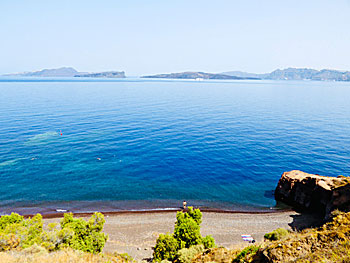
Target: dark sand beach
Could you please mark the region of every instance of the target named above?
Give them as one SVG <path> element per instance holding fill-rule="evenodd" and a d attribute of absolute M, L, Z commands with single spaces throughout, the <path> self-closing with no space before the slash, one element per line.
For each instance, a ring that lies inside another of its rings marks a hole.
<path fill-rule="evenodd" d="M 243 241 L 241 237 L 242 234 L 249 234 L 253 236 L 257 242 L 262 241 L 264 234 L 277 228 L 281 227 L 291 230 L 295 228 L 303 228 L 302 224 L 309 225 L 317 219 L 312 216 L 305 216 L 293 211 L 281 211 L 283 212 L 261 213 L 233 213 L 211 212 L 203 212 L 203 221 L 201 225 L 201 232 L 203 236 L 208 235 L 212 235 L 215 239 L 218 246 L 223 246 L 227 248 L 240 247 L 248 245 L 248 243 Z M 168 212 L 128 213 L 117 213 L 105 215 L 106 222 L 103 231 L 109 235 L 109 239 L 106 244 L 104 250 L 106 252 L 112 252 L 127 253 L 139 261 L 152 257 L 152 248 L 155 244 L 155 242 L 160 233 L 173 232 L 174 226 L 176 219 L 176 211 L 170 211 Z M 60 218 L 46 218 L 44 222 L 59 222 Z M 84 217 L 88 215 L 79 215 Z"/>

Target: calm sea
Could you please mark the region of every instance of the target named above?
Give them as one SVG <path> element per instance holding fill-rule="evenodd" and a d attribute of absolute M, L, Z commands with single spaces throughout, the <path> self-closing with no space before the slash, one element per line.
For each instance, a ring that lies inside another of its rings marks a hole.
<path fill-rule="evenodd" d="M 294 169 L 324 175 L 350 175 L 350 83 L 343 82 L 277 81 L 181 81 L 140 79 L 100 80 L 86 79 L 82 81 L 72 80 L 27 79 L 17 80 L 1 78 L 0 86 L 0 214 L 15 211 L 25 213 L 36 211 L 47 213 L 60 209 L 82 212 L 100 210 L 104 211 L 153 209 L 158 208 L 170 209 L 179 207 L 185 199 L 189 205 L 232 210 L 250 210 L 269 209 L 275 206 L 273 191 L 282 173 Z"/>

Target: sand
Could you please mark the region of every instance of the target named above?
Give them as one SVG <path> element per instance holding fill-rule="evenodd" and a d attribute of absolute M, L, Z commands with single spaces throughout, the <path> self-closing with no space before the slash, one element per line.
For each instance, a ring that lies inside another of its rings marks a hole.
<path fill-rule="evenodd" d="M 176 219 L 176 212 L 166 212 L 162 213 L 148 213 L 105 215 L 106 222 L 103 231 L 109 235 L 109 239 L 106 244 L 104 250 L 106 252 L 112 252 L 127 253 L 140 262 L 143 259 L 151 258 L 152 254 L 152 248 L 155 244 L 157 238 L 160 233 L 173 232 Z M 277 228 L 281 227 L 291 230 L 299 222 L 311 221 L 303 218 L 297 213 L 293 211 L 280 212 L 259 214 L 234 213 L 203 212 L 203 221 L 201 225 L 201 232 L 203 236 L 208 235 L 212 235 L 216 241 L 217 245 L 229 248 L 244 246 L 249 244 L 241 239 L 241 234 L 250 234 L 258 242 L 263 240 L 264 234 Z M 59 222 L 59 218 L 53 219 L 45 219 L 45 223 L 52 222 Z"/>

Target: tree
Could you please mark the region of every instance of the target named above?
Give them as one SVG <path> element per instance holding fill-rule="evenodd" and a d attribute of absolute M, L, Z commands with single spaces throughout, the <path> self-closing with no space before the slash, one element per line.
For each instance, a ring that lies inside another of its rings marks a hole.
<path fill-rule="evenodd" d="M 202 214 L 199 209 L 193 209 L 193 207 L 189 207 L 187 212 L 178 211 L 176 217 L 177 221 L 176 221 L 174 230 L 174 234 L 160 235 L 157 240 L 153 255 L 155 261 L 168 260 L 172 260 L 176 259 L 179 250 L 202 244 L 206 249 L 210 248 L 215 246 L 215 240 L 211 236 L 207 236 L 203 238 L 200 233 L 200 225 L 202 221 Z"/>

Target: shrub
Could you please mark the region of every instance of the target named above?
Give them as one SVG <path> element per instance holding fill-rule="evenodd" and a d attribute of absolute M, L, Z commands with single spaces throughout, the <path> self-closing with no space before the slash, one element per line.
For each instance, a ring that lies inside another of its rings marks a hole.
<path fill-rule="evenodd" d="M 127 253 L 120 253 L 117 252 L 113 253 L 113 256 L 119 259 L 120 259 L 121 262 L 132 262 L 135 260 Z"/>
<path fill-rule="evenodd" d="M 165 260 L 169 260 L 171 261 L 175 259 L 177 250 L 178 250 L 178 242 L 174 237 L 172 234 L 160 234 L 156 242 L 156 246 L 155 246 L 153 255 L 154 261 L 161 262 L 159 261 Z"/>
<path fill-rule="evenodd" d="M 74 249 L 81 250 L 87 252 L 93 252 L 91 253 L 101 252 L 104 246 L 108 236 L 101 232 L 102 229 L 105 222 L 104 216 L 100 213 L 94 213 L 88 222 L 82 219 L 74 218 L 72 213 L 65 214 L 61 224 L 62 231 L 60 231 L 59 235 L 64 242 L 70 247 Z"/>
<path fill-rule="evenodd" d="M 203 238 L 202 239 L 202 244 L 203 244 L 205 249 L 212 248 L 216 246 L 215 243 L 215 241 L 213 237 L 209 235 Z"/>
<path fill-rule="evenodd" d="M 18 214 L 13 213 L 10 215 L 2 216 L 0 219 L 0 252 L 17 248 L 21 249 L 31 247 L 36 244 L 50 251 L 57 250 L 61 248 L 68 247 L 92 253 L 101 252 L 108 237 L 103 233 L 101 233 L 105 221 L 104 216 L 100 213 L 95 213 L 88 222 L 87 222 L 82 219 L 73 218 L 73 214 L 65 214 L 61 222 L 61 229 L 57 229 L 55 224 L 50 224 L 47 231 L 43 230 L 42 216 L 38 214 L 33 217 L 26 220 Z"/>
<path fill-rule="evenodd" d="M 32 218 L 26 220 L 21 216 L 17 214 L 13 213 L 10 215 L 2 216 L 0 219 L 0 251 L 10 250 L 18 247 L 23 248 L 29 247 L 36 243 L 41 243 L 41 236 L 43 229 L 42 217 L 39 213 Z"/>
<path fill-rule="evenodd" d="M 249 262 L 251 261 L 247 258 L 251 258 L 250 259 L 258 252 L 259 248 L 260 247 L 252 245 L 247 247 L 240 252 L 232 262 L 236 263 L 240 263 Z"/>
<path fill-rule="evenodd" d="M 193 258 L 197 255 L 203 253 L 203 252 L 205 249 L 202 243 L 199 245 L 192 246 L 189 248 L 183 248 L 177 252 L 177 258 L 178 262 L 183 263 L 191 263 Z"/>
<path fill-rule="evenodd" d="M 279 228 L 275 230 L 274 230 L 271 232 L 264 235 L 264 238 L 269 240 L 271 241 L 280 240 L 280 239 L 285 237 L 289 234 L 288 230 L 287 230 L 283 228 Z"/>
<path fill-rule="evenodd" d="M 189 207 L 187 212 L 178 211 L 176 216 L 177 220 L 175 224 L 174 234 L 160 235 L 156 242 L 153 255 L 155 261 L 170 260 L 176 259 L 177 251 L 181 249 L 187 248 L 187 249 L 197 245 L 202 245 L 203 248 L 210 248 L 215 246 L 215 240 L 210 236 L 203 238 L 200 233 L 200 226 L 199 226 L 202 221 L 202 214 L 199 209 L 194 209 L 191 207 Z"/>
<path fill-rule="evenodd" d="M 177 221 L 175 225 L 174 236 L 176 240 L 178 240 L 180 249 L 181 248 L 188 248 L 191 246 L 196 245 L 201 243 L 202 239 L 200 232 L 200 227 L 193 218 L 183 216 L 183 214 L 178 214 L 177 219 Z"/>
<path fill-rule="evenodd" d="M 20 214 L 15 213 L 11 213 L 11 215 L 5 215 L 0 217 L 0 228 L 1 230 L 6 228 L 8 225 L 19 224 L 17 223 L 22 223 L 24 220 L 23 216 L 18 215 Z"/>

